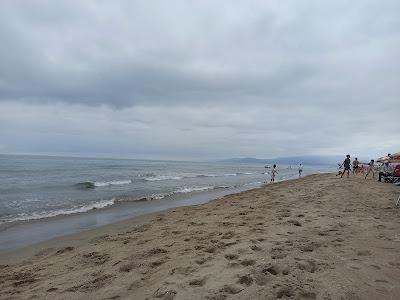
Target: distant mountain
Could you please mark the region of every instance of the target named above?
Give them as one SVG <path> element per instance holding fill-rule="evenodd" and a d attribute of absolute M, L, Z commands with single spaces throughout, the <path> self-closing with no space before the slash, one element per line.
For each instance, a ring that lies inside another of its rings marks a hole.
<path fill-rule="evenodd" d="M 221 160 L 218 162 L 227 163 L 252 164 L 261 164 L 265 165 L 276 164 L 293 165 L 297 165 L 301 163 L 304 165 L 316 165 L 335 166 L 343 161 L 345 157 L 339 156 L 316 156 L 311 155 L 307 156 L 301 156 L 283 157 L 279 157 L 271 159 L 246 158 L 234 158 Z"/>

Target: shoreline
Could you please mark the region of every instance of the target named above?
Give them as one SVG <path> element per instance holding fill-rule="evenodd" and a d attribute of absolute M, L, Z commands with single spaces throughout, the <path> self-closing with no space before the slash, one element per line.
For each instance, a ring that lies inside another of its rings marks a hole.
<path fill-rule="evenodd" d="M 254 187 L 249 186 L 236 188 L 207 191 L 200 193 L 184 194 L 171 198 L 167 198 L 145 201 L 119 202 L 112 206 L 97 209 L 93 209 L 85 212 L 28 220 L 14 222 L 10 224 L 5 223 L 0 229 L 0 244 L 7 245 L 7 248 L 0 248 L 0 255 L 4 252 L 13 251 L 20 248 L 39 243 L 44 242 L 50 239 L 65 236 L 99 228 L 123 221 L 179 207 L 195 205 L 209 202 L 224 196 L 238 193 L 239 192 L 253 189 Z M 18 237 L 18 240 L 13 240 L 14 235 Z M 23 231 L 23 237 L 19 237 Z M 40 233 L 45 231 L 45 235 Z"/>
<path fill-rule="evenodd" d="M 170 299 L 265 299 L 266 294 L 272 298 L 325 299 L 377 299 L 381 298 L 394 299 L 400 297 L 400 222 L 398 218 L 400 211 L 393 206 L 398 193 L 398 187 L 354 176 L 349 179 L 339 179 L 332 174 L 316 174 L 293 180 L 280 182 L 229 195 L 198 205 L 179 207 L 125 220 L 94 229 L 54 239 L 8 253 L 0 253 L 0 268 L 3 274 L 0 284 L 1 291 L 0 298 L 16 296 L 23 299 L 35 296 L 40 298 L 49 297 L 56 299 L 96 297 L 122 299 L 135 297 L 139 299 L 149 298 Z"/>
<path fill-rule="evenodd" d="M 268 182 L 259 186 L 251 187 L 244 188 L 243 186 L 235 189 L 225 190 L 221 191 L 223 195 L 212 197 L 213 196 L 207 197 L 207 192 L 203 192 L 203 194 L 196 194 L 193 196 L 199 196 L 203 199 L 209 199 L 204 202 L 184 204 L 163 209 L 147 213 L 129 216 L 123 219 L 102 225 L 87 229 L 83 229 L 75 232 L 59 235 L 40 241 L 27 244 L 23 246 L 11 248 L 0 249 L 0 264 L 4 263 L 10 260 L 15 260 L 16 257 L 24 256 L 28 253 L 32 253 L 35 249 L 39 249 L 44 247 L 48 244 L 72 242 L 76 239 L 81 240 L 80 236 L 87 232 L 90 236 L 95 231 L 108 231 L 108 227 L 115 229 L 125 225 L 125 223 L 140 223 L 149 221 L 153 217 L 160 213 L 165 213 L 181 207 L 194 207 L 198 205 L 206 204 L 220 199 L 227 196 L 231 196 L 272 185 Z M 61 215 L 47 218 L 19 221 L 0 231 L 4 231 L 15 226 L 29 226 L 33 224 L 38 224 L 38 225 L 49 222 L 57 222 L 64 219 L 69 219 L 74 216 L 79 217 L 79 216 L 84 217 L 88 215 L 95 214 L 102 210 L 108 210 L 113 209 L 110 207 L 103 207 L 105 208 L 91 210 L 86 212 L 67 215 Z M 306 175 L 300 178 L 292 178 L 274 182 L 274 185 L 285 182 L 302 179 L 310 176 L 331 173 L 319 173 Z M 116 205 L 129 205 L 129 202 L 122 202 Z M 180 198 L 184 198 L 183 194 Z M 186 196 L 187 200 L 191 200 Z"/>
<path fill-rule="evenodd" d="M 253 183 L 227 189 L 217 189 L 181 194 L 177 194 L 160 199 L 141 201 L 118 201 L 112 205 L 83 212 L 54 216 L 37 219 L 23 220 L 1 224 L 0 227 L 0 245 L 8 245 L 0 248 L 0 254 L 37 244 L 55 238 L 78 233 L 88 230 L 91 230 L 140 216 L 151 214 L 183 206 L 191 206 L 209 202 L 218 199 L 227 195 L 231 195 L 250 190 L 259 188 L 267 184 L 261 183 L 255 184 Z M 280 180 L 275 183 L 301 179 L 299 177 Z M 303 178 L 316 174 L 309 174 L 302 177 Z M 46 235 L 40 234 L 46 231 Z M 14 237 L 21 237 L 16 240 Z M 22 231 L 24 236 L 20 236 Z M 325 173 L 316 173 L 319 174 L 327 174 Z"/>

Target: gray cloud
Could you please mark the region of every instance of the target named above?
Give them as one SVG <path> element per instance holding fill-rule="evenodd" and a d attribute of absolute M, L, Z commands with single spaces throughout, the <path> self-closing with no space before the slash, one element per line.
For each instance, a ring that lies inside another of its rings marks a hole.
<path fill-rule="evenodd" d="M 397 57 L 400 49 L 400 3 L 396 1 L 338 1 L 330 3 L 318 1 L 246 1 L 233 3 L 228 1 L 172 1 L 157 3 L 146 1 L 66 1 L 14 2 L 0 3 L 0 116 L 1 152 L 99 153 L 130 154 L 135 156 L 187 158 L 250 155 L 264 157 L 284 154 L 333 154 L 352 151 L 365 155 L 376 155 L 399 147 L 400 137 L 394 126 L 383 126 L 399 118 L 398 97 L 400 93 L 400 62 Z"/>

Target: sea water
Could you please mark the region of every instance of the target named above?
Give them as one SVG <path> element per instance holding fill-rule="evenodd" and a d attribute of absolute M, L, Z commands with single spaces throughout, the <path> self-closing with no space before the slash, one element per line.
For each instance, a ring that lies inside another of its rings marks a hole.
<path fill-rule="evenodd" d="M 270 179 L 270 170 L 263 165 L 234 164 L 219 162 L 193 162 L 117 159 L 33 156 L 0 155 L 0 241 L 12 224 L 17 224 L 69 215 L 73 216 L 80 215 L 79 222 L 93 216 L 93 211 L 100 212 L 104 215 L 107 210 L 115 212 L 115 207 L 125 203 L 130 205 L 124 210 L 124 218 L 174 206 L 191 205 L 190 199 L 203 199 L 192 202 L 197 203 L 222 195 L 259 186 Z M 278 166 L 277 181 L 298 178 L 297 167 Z M 122 218 L 120 212 L 100 222 L 98 217 L 93 228 Z M 326 171 L 326 168 L 305 166 L 303 175 Z M 64 232 L 60 229 L 52 235 L 54 236 Z M 201 194 L 207 194 L 207 197 L 199 198 Z M 71 228 L 67 233 L 79 230 Z"/>

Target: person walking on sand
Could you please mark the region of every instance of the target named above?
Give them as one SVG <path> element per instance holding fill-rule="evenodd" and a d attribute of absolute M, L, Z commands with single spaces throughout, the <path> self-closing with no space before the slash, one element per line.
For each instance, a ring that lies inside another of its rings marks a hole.
<path fill-rule="evenodd" d="M 276 164 L 274 164 L 271 172 L 271 183 L 275 182 L 275 179 L 277 172 L 278 174 Z"/>
<path fill-rule="evenodd" d="M 365 174 L 365 179 L 367 179 L 367 176 L 372 172 L 373 179 L 375 175 L 374 166 L 374 160 L 372 159 L 368 165 L 368 169 L 366 175 Z"/>
<path fill-rule="evenodd" d="M 349 174 L 351 166 L 351 164 L 350 155 L 348 154 L 347 153 L 346 158 L 342 164 L 342 165 L 344 168 L 344 170 L 342 174 L 341 173 L 341 178 L 343 178 L 343 176 L 346 172 L 347 170 L 347 178 L 349 178 Z"/>
<path fill-rule="evenodd" d="M 357 173 L 356 174 L 360 172 L 358 172 L 359 170 L 359 162 L 357 156 L 353 162 L 353 174 Z"/>
<path fill-rule="evenodd" d="M 299 179 L 301 176 L 303 171 L 303 167 L 301 163 L 300 162 L 298 170 L 299 175 Z"/>

